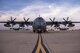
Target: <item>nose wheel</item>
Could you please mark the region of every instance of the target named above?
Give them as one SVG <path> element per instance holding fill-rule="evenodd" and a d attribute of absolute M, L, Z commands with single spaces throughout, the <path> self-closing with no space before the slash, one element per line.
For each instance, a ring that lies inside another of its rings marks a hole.
<path fill-rule="evenodd" d="M 32 31 L 35 32 L 35 30 Z"/>
<path fill-rule="evenodd" d="M 40 30 L 39 28 L 37 32 L 39 33 L 37 34 L 39 34 L 43 33 L 42 32 L 41 28 Z"/>

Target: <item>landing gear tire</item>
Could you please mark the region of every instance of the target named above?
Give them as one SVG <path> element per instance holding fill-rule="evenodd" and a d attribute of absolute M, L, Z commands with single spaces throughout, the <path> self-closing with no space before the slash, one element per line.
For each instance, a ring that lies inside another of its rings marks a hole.
<path fill-rule="evenodd" d="M 35 30 L 32 31 L 35 32 Z"/>
<path fill-rule="evenodd" d="M 45 32 L 46 32 L 46 30 L 42 31 Z"/>

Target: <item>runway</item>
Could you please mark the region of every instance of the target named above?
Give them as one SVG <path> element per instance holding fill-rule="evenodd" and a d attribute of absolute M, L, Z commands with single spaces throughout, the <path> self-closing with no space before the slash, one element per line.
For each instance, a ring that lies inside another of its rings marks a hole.
<path fill-rule="evenodd" d="M 31 32 L 33 31 L 24 31 L 26 30 L 19 31 L 15 31 L 11 30 L 7 31 L 8 30 L 4 31 L 5 30 L 1 31 L 0 32 L 0 53 L 32 53 L 32 52 L 34 49 L 38 39 L 38 34 L 36 33 Z M 40 34 L 42 35 L 43 43 L 49 52 L 50 53 L 80 53 L 80 31 L 53 31 L 55 32 L 50 31 L 50 32 Z"/>

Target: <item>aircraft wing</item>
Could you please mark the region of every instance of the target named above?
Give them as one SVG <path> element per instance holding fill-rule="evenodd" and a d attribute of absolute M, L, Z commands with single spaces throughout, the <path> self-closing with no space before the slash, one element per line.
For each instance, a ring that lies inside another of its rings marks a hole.
<path fill-rule="evenodd" d="M 31 25 L 34 23 L 31 21 L 25 22 L 27 21 L 16 21 L 13 23 L 18 24 L 20 24 Z"/>
<path fill-rule="evenodd" d="M 11 24 L 13 25 L 11 26 L 18 24 L 19 24 L 20 27 L 24 27 L 24 25 L 29 26 L 27 25 L 32 25 L 34 23 L 31 21 L 26 22 L 28 21 L 0 21 L 0 23 L 5 23 L 4 26 L 9 27 L 11 27 L 10 23 Z"/>
<path fill-rule="evenodd" d="M 76 22 L 66 21 L 55 21 L 53 22 L 46 22 L 47 26 L 48 25 L 54 26 L 53 25 L 56 27 L 59 27 L 61 23 L 62 24 L 66 26 L 68 23 L 68 26 L 74 26 L 73 22 L 74 23 L 80 23 L 80 22 Z"/>
<path fill-rule="evenodd" d="M 51 25 L 60 24 L 63 22 L 54 21 L 56 22 L 49 22 L 50 21 L 46 22 L 47 25 Z"/>
<path fill-rule="evenodd" d="M 0 21 L 0 23 L 5 23 L 4 26 L 9 27 L 11 27 L 10 23 L 11 24 L 13 25 L 11 26 L 18 24 L 19 24 L 20 27 L 24 27 L 24 25 L 28 25 L 26 26 L 31 25 L 32 25 L 33 22 L 32 21 L 28 21 L 29 19 L 30 18 L 26 19 L 25 20 L 25 16 L 24 19 L 23 17 L 24 21 L 16 21 L 15 22 L 16 18 L 12 19 L 14 18 L 10 17 L 10 20 L 4 21 Z"/>
<path fill-rule="evenodd" d="M 51 22 L 46 22 L 46 25 L 51 25 Z"/>
<path fill-rule="evenodd" d="M 12 22 L 11 20 L 11 22 L 5 21 L 0 21 L 0 23 L 8 23 L 13 24 L 11 23 L 19 24 L 23 23 L 24 24 L 32 25 L 33 22 L 32 21 L 28 22 L 22 21 L 16 21 Z"/>
<path fill-rule="evenodd" d="M 62 21 L 61 24 L 65 24 L 76 23 L 80 23 L 80 21 L 74 21 L 76 22 L 72 21 Z"/>
<path fill-rule="evenodd" d="M 0 21 L 0 23 L 9 23 L 6 21 Z"/>
<path fill-rule="evenodd" d="M 57 24 L 62 24 L 67 23 L 65 24 L 72 23 L 80 23 L 80 22 L 67 22 L 63 21 L 59 22 L 61 21 L 49 22 L 50 21 L 46 22 L 47 25 L 51 25 L 54 24 L 52 25 Z"/>
<path fill-rule="evenodd" d="M 54 27 L 59 27 L 61 23 L 61 22 L 56 21 L 54 22 L 46 22 L 47 25 L 49 25 L 53 26 L 54 24 Z"/>
<path fill-rule="evenodd" d="M 80 23 L 80 22 L 71 22 L 74 23 Z"/>

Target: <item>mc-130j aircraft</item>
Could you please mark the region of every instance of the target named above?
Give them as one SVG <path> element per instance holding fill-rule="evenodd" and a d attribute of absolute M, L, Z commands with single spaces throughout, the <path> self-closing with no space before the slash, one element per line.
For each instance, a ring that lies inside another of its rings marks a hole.
<path fill-rule="evenodd" d="M 26 24 L 26 26 L 31 25 L 33 28 L 33 32 L 38 32 L 38 31 L 42 32 L 46 32 L 46 26 L 49 25 L 53 26 L 54 24 L 54 27 L 60 27 L 60 24 L 62 24 L 66 26 L 67 25 L 69 27 L 74 27 L 76 25 L 73 23 L 80 23 L 80 22 L 72 22 L 71 19 L 70 21 L 68 16 L 67 19 L 65 19 L 63 18 L 64 21 L 60 21 L 59 23 L 59 21 L 55 21 L 55 17 L 52 19 L 50 18 L 51 21 L 46 21 L 40 16 L 38 17 L 33 21 L 28 21 L 29 19 L 28 17 L 27 21 L 24 17 L 24 21 L 16 21 L 15 22 L 16 18 L 14 19 L 13 20 L 11 16 L 11 20 L 4 21 L 0 21 L 0 23 L 5 23 L 4 26 L 7 27 L 12 27 L 17 24 L 19 24 L 19 27 L 25 27 Z M 11 26 L 11 24 L 12 24 L 12 25 Z"/>

